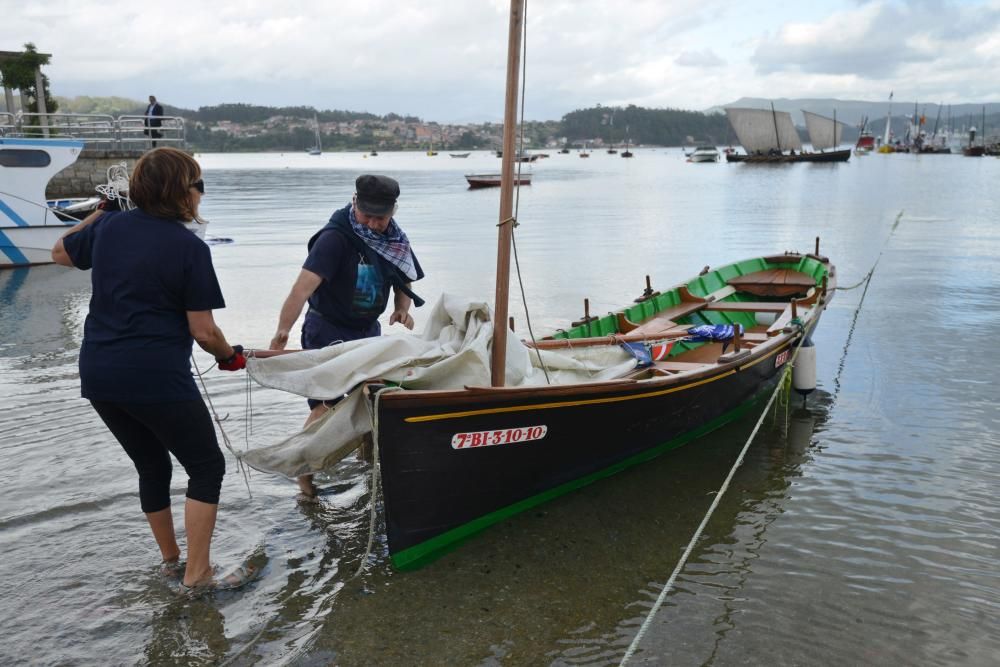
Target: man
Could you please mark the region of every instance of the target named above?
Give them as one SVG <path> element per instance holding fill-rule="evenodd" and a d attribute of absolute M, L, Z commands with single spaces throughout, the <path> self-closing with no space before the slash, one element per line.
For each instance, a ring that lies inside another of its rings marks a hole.
<path fill-rule="evenodd" d="M 379 175 L 362 175 L 356 179 L 356 191 L 350 204 L 334 212 L 328 224 L 309 240 L 307 258 L 280 311 L 278 326 L 270 345 L 271 350 L 285 349 L 289 334 L 307 301 L 309 307 L 302 326 L 301 344 L 303 349 L 315 349 L 339 342 L 379 336 L 382 330 L 377 318 L 387 309 L 390 286 L 393 292 L 393 310 L 388 324 L 400 323 L 411 330 L 415 322 L 409 312 L 411 303 L 421 306 L 424 302 L 410 290 L 410 284 L 424 275 L 405 234 L 394 219 L 400 188 L 395 179 Z M 335 403 L 309 399 L 310 414 L 304 425 L 310 424 L 325 414 Z M 309 473 L 298 478 L 299 487 L 305 499 L 315 498 L 317 490 Z"/>
<path fill-rule="evenodd" d="M 149 104 L 145 112 L 145 125 L 147 129 L 143 132 L 152 138 L 152 148 L 157 146 L 156 140 L 162 136 L 160 132 L 155 129 L 150 129 L 161 127 L 162 123 L 163 109 L 154 96 L 150 94 L 149 99 Z"/>

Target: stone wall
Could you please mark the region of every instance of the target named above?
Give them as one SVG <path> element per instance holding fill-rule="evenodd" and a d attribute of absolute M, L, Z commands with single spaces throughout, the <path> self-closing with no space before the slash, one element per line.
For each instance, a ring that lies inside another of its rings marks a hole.
<path fill-rule="evenodd" d="M 107 168 L 125 161 L 130 174 L 135 163 L 146 150 L 114 150 L 84 149 L 76 162 L 57 174 L 49 183 L 46 190 L 47 199 L 96 196 L 96 186 L 107 183 Z"/>

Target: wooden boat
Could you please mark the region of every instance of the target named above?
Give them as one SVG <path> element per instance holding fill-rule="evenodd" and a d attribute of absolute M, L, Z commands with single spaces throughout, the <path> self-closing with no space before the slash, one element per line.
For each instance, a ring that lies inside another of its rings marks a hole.
<path fill-rule="evenodd" d="M 492 386 L 451 390 L 402 390 L 382 393 L 373 406 L 378 427 L 377 436 L 389 552 L 395 567 L 411 569 L 439 556 L 473 534 L 516 513 L 684 444 L 743 414 L 776 383 L 796 344 L 813 330 L 833 293 L 836 271 L 827 259 L 815 253 L 767 255 L 718 267 L 659 293 L 648 286 L 638 302 L 602 317 L 591 317 L 585 308 L 585 318 L 535 345 L 543 349 L 598 347 L 630 342 L 663 345 L 649 366 L 634 368 L 616 379 L 579 384 L 520 387 L 506 387 L 507 310 L 511 233 L 514 178 L 513 159 L 505 159 L 502 168 L 496 304 L 491 353 Z M 511 0 L 503 154 L 514 157 L 522 1 Z M 686 340 L 688 328 L 696 324 L 739 324 L 747 331 L 729 344 Z"/>
<path fill-rule="evenodd" d="M 850 149 L 813 153 L 803 152 L 800 138 L 788 112 L 777 112 L 772 105 L 770 110 L 727 107 L 726 112 L 731 125 L 746 154 L 726 153 L 726 162 L 765 163 L 814 162 L 838 162 L 847 161 L 852 153 Z M 821 145 L 825 145 L 823 137 L 816 137 Z M 839 134 L 834 130 L 830 129 L 832 134 Z"/>
<path fill-rule="evenodd" d="M 511 1 L 500 201 L 495 309 L 492 324 L 482 323 L 491 343 L 473 335 L 489 362 L 490 386 L 415 389 L 398 386 L 385 392 L 376 380 L 366 385 L 373 418 L 377 471 L 381 475 L 388 549 L 393 564 L 401 570 L 421 566 L 498 521 L 689 442 L 748 412 L 776 386 L 797 345 L 814 330 L 834 291 L 836 275 L 833 265 L 819 253 L 818 238 L 814 252 L 765 255 L 716 267 L 660 292 L 653 289 L 648 279 L 641 297 L 604 317 L 591 316 L 585 301 L 584 318 L 533 344 L 508 341 L 508 298 L 515 176 L 514 151 L 523 0 Z M 586 369 L 569 382 L 553 378 L 543 385 L 508 386 L 506 352 L 521 345 L 542 360 L 573 354 L 609 355 L 621 359 L 598 381 Z M 699 324 L 730 332 L 728 337 L 693 338 L 690 328 Z M 356 369 L 356 356 L 346 361 Z"/>
<path fill-rule="evenodd" d="M 465 176 L 470 188 L 476 188 L 499 187 L 502 185 L 502 176 L 498 173 L 492 173 L 490 174 L 469 174 Z M 516 178 L 516 185 L 531 185 L 531 173 L 524 173 Z"/>
<path fill-rule="evenodd" d="M 815 254 L 784 254 L 749 259 L 713 269 L 662 292 L 651 292 L 640 302 L 600 318 L 588 316 L 574 326 L 536 344 L 540 348 L 603 346 L 624 342 L 645 343 L 651 350 L 672 348 L 659 360 L 615 379 L 583 384 L 536 387 L 471 387 L 458 391 L 398 391 L 382 395 L 378 404 L 379 448 L 389 550 L 396 568 L 419 567 L 490 524 L 688 442 L 747 412 L 761 394 L 772 389 L 797 342 L 814 329 L 831 296 L 836 272 L 827 259 Z M 740 323 L 747 331 L 731 344 L 685 341 L 691 325 Z"/>

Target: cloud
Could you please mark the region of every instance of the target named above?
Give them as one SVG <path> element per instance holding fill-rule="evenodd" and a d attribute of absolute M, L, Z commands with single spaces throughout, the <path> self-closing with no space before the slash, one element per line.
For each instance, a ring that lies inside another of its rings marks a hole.
<path fill-rule="evenodd" d="M 863 74 L 865 78 L 886 79 L 900 74 L 905 68 L 916 66 L 928 70 L 939 69 L 938 65 L 956 53 L 969 54 L 982 39 L 995 38 L 1000 28 L 1000 8 L 938 1 L 891 2 L 885 1 L 864 3 L 851 10 L 836 12 L 820 21 L 810 23 L 790 22 L 782 26 L 774 36 L 766 35 L 760 40 L 750 60 L 761 75 L 783 72 L 829 75 Z"/>
<path fill-rule="evenodd" d="M 703 49 L 697 52 L 685 51 L 678 55 L 675 59 L 676 64 L 683 67 L 719 67 L 725 65 L 725 61 L 717 55 L 710 49 Z"/>
<path fill-rule="evenodd" d="M 118 95 L 140 100 L 152 93 L 168 104 L 191 108 L 230 102 L 406 113 L 437 121 L 501 119 L 507 54 L 508 4 L 503 0 L 399 2 L 395 0 L 274 2 L 270 0 L 186 0 L 141 4 L 129 0 L 48 0 L 44 3 L 0 0 L 0 44 L 12 49 L 29 40 L 54 57 L 46 69 L 56 95 Z M 635 104 L 660 107 L 703 109 L 745 96 L 885 97 L 889 88 L 913 90 L 928 98 L 965 100 L 997 95 L 988 72 L 1000 65 L 999 0 L 959 4 L 935 0 L 907 3 L 889 1 L 843 4 L 845 0 L 822 0 L 798 8 L 762 1 L 662 0 L 547 0 L 527 6 L 526 117 L 553 120 L 581 106 Z"/>

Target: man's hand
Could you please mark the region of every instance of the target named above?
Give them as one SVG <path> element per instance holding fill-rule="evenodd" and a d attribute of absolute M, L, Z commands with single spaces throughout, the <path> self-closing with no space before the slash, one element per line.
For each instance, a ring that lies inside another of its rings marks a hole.
<path fill-rule="evenodd" d="M 287 344 L 289 336 L 289 332 L 286 330 L 278 330 L 273 337 L 270 343 L 269 350 L 284 350 Z"/>
<path fill-rule="evenodd" d="M 407 329 L 412 330 L 414 326 L 414 321 L 408 310 L 398 309 L 391 314 L 389 322 L 390 326 L 398 322 L 404 325 Z"/>

